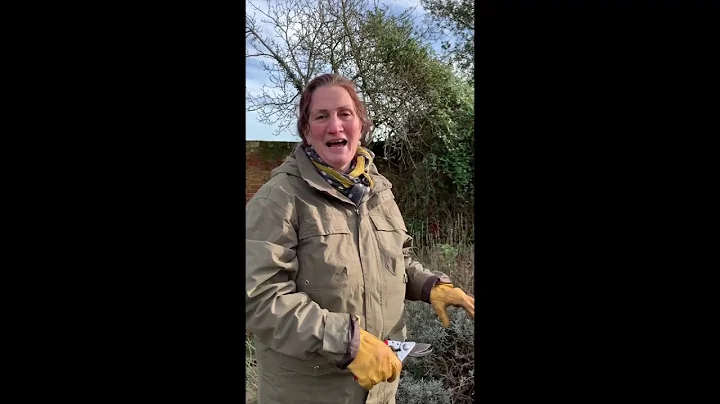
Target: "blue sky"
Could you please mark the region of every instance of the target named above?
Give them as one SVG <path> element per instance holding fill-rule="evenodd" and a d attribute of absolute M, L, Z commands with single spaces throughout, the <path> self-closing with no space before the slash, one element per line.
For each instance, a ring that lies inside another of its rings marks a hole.
<path fill-rule="evenodd" d="M 259 122 L 259 117 L 257 112 L 248 112 L 247 109 L 245 113 L 246 119 L 246 140 L 279 141 L 300 141 L 299 137 L 289 130 L 282 133 L 276 136 L 272 134 L 277 129 L 277 125 L 270 125 Z M 263 85 L 270 85 L 266 78 L 257 58 L 246 58 L 246 88 L 252 92 L 262 88 Z M 425 13 L 418 0 L 403 0 L 401 1 L 387 1 L 390 5 L 392 10 L 399 13 L 410 7 L 417 7 L 414 14 L 420 17 Z M 253 3 L 260 8 L 264 2 L 253 0 Z M 250 11 L 253 9 L 246 3 L 246 10 Z"/>

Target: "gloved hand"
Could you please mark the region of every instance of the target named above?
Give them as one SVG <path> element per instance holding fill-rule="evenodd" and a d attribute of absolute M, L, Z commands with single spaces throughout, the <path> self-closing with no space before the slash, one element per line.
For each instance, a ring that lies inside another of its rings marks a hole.
<path fill-rule="evenodd" d="M 369 391 L 374 385 L 384 381 L 393 382 L 400 374 L 402 364 L 395 353 L 385 343 L 361 328 L 360 331 L 360 343 L 357 354 L 351 363 L 347 367 L 355 376 L 362 387 Z"/>
<path fill-rule="evenodd" d="M 446 308 L 449 306 L 456 306 L 464 308 L 474 320 L 474 298 L 467 295 L 465 292 L 458 288 L 454 288 L 452 284 L 444 283 L 437 283 L 431 290 L 429 299 L 435 311 L 445 328 L 449 327 L 450 322 Z"/>

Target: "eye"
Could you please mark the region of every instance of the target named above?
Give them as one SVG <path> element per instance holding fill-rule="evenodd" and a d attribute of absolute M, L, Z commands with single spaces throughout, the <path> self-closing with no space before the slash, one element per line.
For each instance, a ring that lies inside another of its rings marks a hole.
<path fill-rule="evenodd" d="M 347 111 L 344 111 L 340 113 L 340 116 L 347 117 L 351 116 L 351 113 Z"/>
<path fill-rule="evenodd" d="M 315 117 L 315 120 L 319 120 L 323 119 L 327 117 L 327 115 L 319 115 Z"/>

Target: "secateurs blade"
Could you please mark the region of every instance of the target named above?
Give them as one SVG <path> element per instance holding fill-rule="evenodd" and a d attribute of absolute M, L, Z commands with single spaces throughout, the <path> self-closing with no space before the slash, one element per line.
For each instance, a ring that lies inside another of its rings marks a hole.
<path fill-rule="evenodd" d="M 390 340 L 384 340 L 385 344 L 389 346 L 396 354 L 401 362 L 407 357 L 421 357 L 432 353 L 431 345 L 429 344 L 410 342 L 405 342 Z M 358 378 L 354 376 L 354 381 Z"/>
<path fill-rule="evenodd" d="M 401 362 L 407 357 L 419 357 L 427 355 L 432 352 L 431 345 L 427 344 L 411 342 L 407 341 L 405 342 L 390 340 L 386 340 L 385 343 L 396 353 L 398 357 Z"/>

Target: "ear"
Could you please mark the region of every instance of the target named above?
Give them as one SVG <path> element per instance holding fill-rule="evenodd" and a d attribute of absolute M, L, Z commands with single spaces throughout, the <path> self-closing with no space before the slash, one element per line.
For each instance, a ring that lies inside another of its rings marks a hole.
<path fill-rule="evenodd" d="M 374 131 L 375 127 L 372 123 L 368 123 L 370 124 L 367 124 L 367 130 L 365 130 L 365 125 L 363 125 L 363 129 L 361 132 L 361 136 L 360 141 L 362 146 L 367 147 L 372 141 L 372 135 Z"/>

